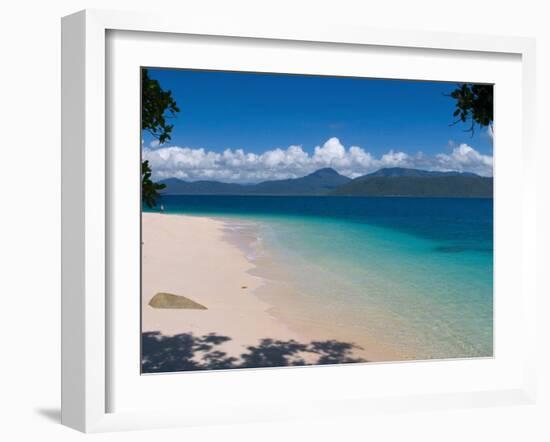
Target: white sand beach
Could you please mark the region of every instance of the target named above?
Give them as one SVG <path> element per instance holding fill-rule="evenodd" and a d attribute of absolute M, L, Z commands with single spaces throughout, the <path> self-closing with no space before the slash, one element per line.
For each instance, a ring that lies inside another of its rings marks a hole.
<path fill-rule="evenodd" d="M 258 299 L 252 292 L 264 283 L 260 278 L 251 276 L 248 272 L 252 267 L 241 250 L 223 240 L 223 222 L 209 218 L 175 215 L 144 213 L 142 221 L 143 241 L 142 306 L 142 332 L 158 331 L 165 335 L 193 332 L 196 336 L 214 332 L 232 338 L 225 346 L 227 351 L 240 353 L 243 345 L 255 343 L 258 338 L 267 337 L 275 339 L 301 339 L 298 335 L 267 313 L 269 306 Z M 207 307 L 207 310 L 167 309 L 154 309 L 148 303 L 157 292 L 166 292 L 185 296 Z"/>
<path fill-rule="evenodd" d="M 163 335 L 170 336 L 185 333 L 201 336 L 211 333 L 232 338 L 220 347 L 226 354 L 237 357 L 251 345 L 257 345 L 260 340 L 267 338 L 284 341 L 294 340 L 303 343 L 319 340 L 332 340 L 337 338 L 330 335 L 330 328 L 316 328 L 309 325 L 292 323 L 284 319 L 279 305 L 276 315 L 270 310 L 271 306 L 255 293 L 261 287 L 264 292 L 269 286 L 269 281 L 252 275 L 255 264 L 248 260 L 243 250 L 227 239 L 223 220 L 203 217 L 150 213 L 143 213 L 142 224 L 143 257 L 142 268 L 142 332 L 159 332 Z M 188 309 L 168 309 L 154 308 L 149 305 L 151 298 L 161 291 L 186 297 L 206 307 L 206 310 Z M 370 361 L 395 360 L 395 356 L 373 345 L 368 345 L 368 349 L 355 349 L 349 354 Z"/>

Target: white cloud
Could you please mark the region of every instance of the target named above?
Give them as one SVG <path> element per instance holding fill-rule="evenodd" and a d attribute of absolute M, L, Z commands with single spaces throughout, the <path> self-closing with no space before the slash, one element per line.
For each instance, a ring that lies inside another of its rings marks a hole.
<path fill-rule="evenodd" d="M 314 150 L 314 158 L 318 161 L 325 165 L 336 164 L 340 162 L 346 158 L 346 151 L 345 147 L 341 144 L 338 138 L 333 137 L 326 141 L 323 146 L 316 146 Z"/>
<path fill-rule="evenodd" d="M 492 156 L 481 154 L 467 144 L 452 147 L 452 152 L 426 156 L 419 152 L 415 155 L 410 155 L 404 152 L 391 150 L 378 158 L 359 146 L 345 147 L 338 138 L 331 138 L 322 145 L 315 147 L 311 155 L 300 146 L 292 145 L 286 148 L 276 148 L 260 154 L 248 153 L 241 149 L 227 149 L 221 153 L 208 151 L 202 148 L 178 147 L 151 147 L 143 146 L 143 158 L 150 161 L 153 172 L 153 179 L 157 180 L 173 177 L 191 181 L 200 180 L 215 180 L 229 182 L 257 182 L 267 180 L 300 177 L 324 167 L 332 167 L 340 173 L 354 178 L 384 167 L 406 167 L 446 171 L 451 170 L 468 171 L 488 176 L 492 175 Z"/>
<path fill-rule="evenodd" d="M 404 166 L 408 165 L 409 161 L 409 157 L 406 153 L 402 152 L 395 152 L 391 150 L 386 154 L 381 157 L 380 163 L 385 167 L 395 167 Z"/>
<path fill-rule="evenodd" d="M 482 155 L 470 146 L 466 144 L 461 144 L 457 147 L 453 148 L 451 154 L 445 154 L 441 153 L 436 155 L 436 160 L 441 169 L 446 170 L 453 170 L 473 172 L 482 175 L 492 175 L 493 163 L 493 156 Z"/>

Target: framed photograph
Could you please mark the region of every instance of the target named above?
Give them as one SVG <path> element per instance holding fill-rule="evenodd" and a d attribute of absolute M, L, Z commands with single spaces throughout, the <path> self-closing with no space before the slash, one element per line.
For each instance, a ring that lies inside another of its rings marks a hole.
<path fill-rule="evenodd" d="M 534 42 L 530 39 L 312 26 L 297 28 L 243 23 L 212 24 L 198 20 L 183 24 L 175 18 L 101 11 L 85 11 L 63 18 L 62 359 L 62 422 L 85 432 L 358 414 L 532 402 L 535 394 L 534 358 L 536 295 L 533 260 L 536 186 L 529 170 L 534 161 Z"/>

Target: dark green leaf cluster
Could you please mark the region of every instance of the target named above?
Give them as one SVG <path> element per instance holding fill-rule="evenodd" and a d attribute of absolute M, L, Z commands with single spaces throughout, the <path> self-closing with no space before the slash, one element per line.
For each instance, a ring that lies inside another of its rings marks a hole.
<path fill-rule="evenodd" d="M 456 109 L 452 116 L 460 118 L 454 123 L 471 121 L 471 125 L 469 131 L 473 132 L 476 124 L 485 127 L 493 123 L 493 85 L 471 84 L 462 84 L 455 89 L 450 95 L 456 102 Z"/>
<path fill-rule="evenodd" d="M 171 132 L 174 126 L 167 123 L 167 119 L 172 118 L 180 111 L 173 97 L 171 91 L 166 91 L 162 89 L 159 82 L 149 77 L 147 69 L 142 69 L 142 109 L 141 122 L 142 130 L 146 130 L 157 139 L 161 144 L 171 139 Z"/>
<path fill-rule="evenodd" d="M 159 195 L 158 192 L 167 186 L 164 184 L 156 183 L 151 180 L 151 169 L 147 160 L 142 162 L 142 168 L 141 172 L 142 180 L 142 201 L 149 207 L 155 207 L 157 199 Z"/>
<path fill-rule="evenodd" d="M 148 132 L 162 144 L 171 139 L 171 133 L 174 126 L 167 123 L 167 119 L 175 117 L 179 110 L 177 104 L 172 96 L 172 92 L 163 90 L 158 81 L 149 77 L 147 69 L 142 69 L 142 79 L 141 128 Z M 148 161 L 142 161 L 142 202 L 150 207 L 154 207 L 159 196 L 158 191 L 164 189 L 167 185 L 155 183 L 151 180 L 151 170 Z"/>

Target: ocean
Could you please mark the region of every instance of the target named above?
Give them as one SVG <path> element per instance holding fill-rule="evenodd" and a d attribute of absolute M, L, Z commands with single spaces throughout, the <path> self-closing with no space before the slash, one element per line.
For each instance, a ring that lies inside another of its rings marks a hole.
<path fill-rule="evenodd" d="M 239 235 L 241 244 L 252 261 L 257 260 L 259 274 L 285 287 L 285 296 L 278 297 L 273 290 L 265 295 L 276 311 L 291 313 L 293 320 L 318 324 L 328 324 L 342 336 L 348 337 L 362 345 L 361 337 L 365 336 L 390 349 L 402 359 L 436 359 L 467 357 L 487 357 L 493 355 L 493 200 L 468 198 L 401 198 L 269 196 L 162 196 L 162 202 L 166 213 L 210 216 L 225 219 L 229 235 Z M 262 274 L 262 262 L 268 265 Z"/>

